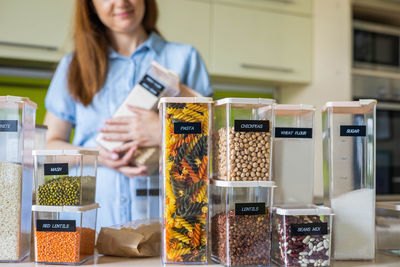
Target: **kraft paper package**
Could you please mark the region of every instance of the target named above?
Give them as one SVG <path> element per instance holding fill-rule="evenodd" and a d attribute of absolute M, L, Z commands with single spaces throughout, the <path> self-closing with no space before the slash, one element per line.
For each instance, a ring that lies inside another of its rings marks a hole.
<path fill-rule="evenodd" d="M 180 85 L 179 76 L 175 73 L 166 69 L 164 67 L 153 61 L 150 68 L 138 84 L 137 83 L 131 92 L 122 104 L 117 110 L 112 118 L 124 116 L 131 116 L 134 114 L 128 110 L 128 105 L 149 110 L 157 110 L 157 104 L 160 97 L 177 96 L 180 94 Z M 149 174 L 151 174 L 157 170 L 159 163 L 159 147 L 150 147 L 148 148 L 141 148 L 136 152 L 134 160 L 130 163 L 134 166 L 138 166 L 145 165 Z M 124 142 L 112 141 L 107 141 L 103 139 L 104 135 L 105 134 L 101 133 L 97 136 L 96 140 L 101 146 L 108 150 L 112 150 L 122 145 Z"/>
<path fill-rule="evenodd" d="M 123 224 L 110 227 L 102 227 L 98 237 L 96 246 L 99 253 L 105 255 L 125 257 L 151 257 L 160 255 L 161 239 L 161 226 L 159 217 L 154 219 L 138 220 Z"/>

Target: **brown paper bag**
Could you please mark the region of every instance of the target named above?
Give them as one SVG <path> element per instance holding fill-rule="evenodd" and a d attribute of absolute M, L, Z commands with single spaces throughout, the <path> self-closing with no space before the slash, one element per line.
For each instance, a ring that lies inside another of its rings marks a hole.
<path fill-rule="evenodd" d="M 97 240 L 97 249 L 100 254 L 125 257 L 145 257 L 160 256 L 161 237 L 161 225 L 158 219 L 152 219 L 148 220 L 139 220 L 126 224 L 117 226 L 100 228 L 101 230 Z"/>

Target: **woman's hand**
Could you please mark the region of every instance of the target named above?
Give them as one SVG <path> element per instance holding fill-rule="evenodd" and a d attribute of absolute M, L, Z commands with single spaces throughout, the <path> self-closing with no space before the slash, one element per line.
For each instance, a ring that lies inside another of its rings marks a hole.
<path fill-rule="evenodd" d="M 134 156 L 134 154 L 138 148 L 134 145 L 132 145 L 121 158 L 116 151 L 108 151 L 100 146 L 97 148 L 99 151 L 99 164 L 116 170 L 131 178 L 138 176 L 142 176 L 147 174 L 147 170 L 146 166 L 141 166 L 135 167 L 129 166 L 131 160 Z"/>
<path fill-rule="evenodd" d="M 156 112 L 134 107 L 128 105 L 128 109 L 133 113 L 133 116 L 119 117 L 107 119 L 105 122 L 107 125 L 100 130 L 104 135 L 104 139 L 108 141 L 123 141 L 125 144 L 119 148 L 117 152 L 123 151 L 132 146 L 142 147 L 159 146 L 161 139 L 161 125 L 158 114 Z"/>

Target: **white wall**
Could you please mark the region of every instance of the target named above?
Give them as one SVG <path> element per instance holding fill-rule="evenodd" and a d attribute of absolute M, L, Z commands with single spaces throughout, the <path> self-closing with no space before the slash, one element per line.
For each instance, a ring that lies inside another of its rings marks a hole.
<path fill-rule="evenodd" d="M 315 182 L 314 187 L 316 196 L 322 196 L 323 191 L 322 160 L 321 116 L 320 109 L 327 101 L 351 100 L 351 49 L 351 4 L 350 0 L 314 0 L 313 46 L 313 82 L 309 86 L 301 87 L 282 87 L 279 93 L 280 103 L 297 103 L 312 104 L 317 108 L 315 124 L 316 151 L 315 158 Z"/>

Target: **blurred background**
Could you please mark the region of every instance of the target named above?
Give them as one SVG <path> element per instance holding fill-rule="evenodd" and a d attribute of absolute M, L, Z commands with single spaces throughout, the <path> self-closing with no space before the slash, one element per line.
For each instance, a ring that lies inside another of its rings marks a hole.
<path fill-rule="evenodd" d="M 191 44 L 199 50 L 206 64 L 212 79 L 215 99 L 226 97 L 259 97 L 274 98 L 280 103 L 295 103 L 312 104 L 319 110 L 325 102 L 366 98 L 375 98 L 379 100 L 377 115 L 377 196 L 382 199 L 400 199 L 400 19 L 400 0 L 159 0 L 159 29 L 166 40 Z M 37 122 L 42 124 L 45 112 L 44 98 L 54 71 L 61 57 L 72 50 L 71 26 L 74 0 L 0 0 L 0 95 L 28 96 L 38 104 Z M 316 130 L 315 194 L 318 200 L 322 195 L 322 168 L 321 115 L 317 111 L 315 124 Z"/>

